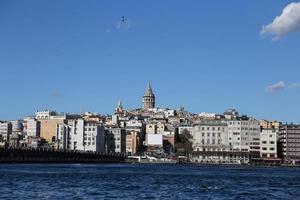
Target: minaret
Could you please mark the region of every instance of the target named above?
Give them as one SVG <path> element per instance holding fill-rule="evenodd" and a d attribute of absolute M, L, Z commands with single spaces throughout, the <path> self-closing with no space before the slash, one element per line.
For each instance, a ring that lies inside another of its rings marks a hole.
<path fill-rule="evenodd" d="M 143 97 L 143 109 L 154 108 L 155 106 L 155 96 L 152 90 L 150 82 L 149 81 L 145 92 L 145 93 Z"/>

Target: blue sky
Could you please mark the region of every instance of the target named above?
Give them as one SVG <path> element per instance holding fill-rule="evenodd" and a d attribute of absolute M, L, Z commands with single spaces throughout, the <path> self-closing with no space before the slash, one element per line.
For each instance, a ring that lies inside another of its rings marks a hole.
<path fill-rule="evenodd" d="M 258 0 L 244 1 L 237 0 L 225 1 L 182 1 L 176 0 L 154 1 L 124 1 L 32 0 L 23 1 L 11 0 L 0 0 L 0 67 L 1 71 L 0 119 L 13 119 L 31 115 L 38 109 L 50 109 L 67 112 L 75 112 L 90 111 L 104 114 L 112 112 L 119 98 L 126 109 L 141 107 L 141 99 L 149 79 L 156 95 L 158 107 L 177 108 L 181 106 L 192 112 L 222 112 L 227 108 L 236 108 L 242 113 L 261 118 L 300 122 L 300 89 L 296 84 L 300 82 L 299 73 L 300 33 L 293 32 L 276 39 L 269 35 L 261 35 L 262 27 L 271 23 L 291 1 Z M 118 28 L 121 16 L 125 16 L 125 24 Z M 273 84 L 275 90 L 270 91 L 265 88 Z M 296 87 L 289 87 L 292 83 Z"/>

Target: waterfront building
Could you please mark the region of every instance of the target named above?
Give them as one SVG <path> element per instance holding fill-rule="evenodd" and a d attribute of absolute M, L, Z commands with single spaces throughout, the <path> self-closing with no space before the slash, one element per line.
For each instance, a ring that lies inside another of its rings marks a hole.
<path fill-rule="evenodd" d="M 93 121 L 85 121 L 84 134 L 84 139 L 83 137 L 85 144 L 85 150 L 88 151 L 104 152 L 106 150 L 104 149 L 105 143 L 105 130 L 103 125 Z"/>
<path fill-rule="evenodd" d="M 95 120 L 88 121 L 80 118 L 78 119 L 69 119 L 67 123 L 57 124 L 57 128 L 56 132 L 57 138 L 56 143 L 58 149 L 69 150 L 86 151 L 103 152 L 105 151 L 104 144 L 105 146 L 104 127 L 102 124 Z"/>
<path fill-rule="evenodd" d="M 230 148 L 228 140 L 228 128 L 226 123 L 220 121 L 212 120 L 210 121 L 205 121 L 197 123 L 193 125 L 193 151 L 226 151 L 230 150 Z"/>
<path fill-rule="evenodd" d="M 126 151 L 126 129 L 122 128 L 114 127 L 110 127 L 105 129 L 106 134 L 105 138 L 106 144 L 106 150 L 107 152 L 120 153 L 125 153 Z"/>
<path fill-rule="evenodd" d="M 40 134 L 40 122 L 37 120 L 33 118 L 32 118 L 29 117 L 24 119 L 24 132 L 26 133 L 26 137 L 34 137 L 38 136 L 39 138 Z"/>
<path fill-rule="evenodd" d="M 151 87 L 150 82 L 149 82 L 144 95 L 142 99 L 143 99 L 143 109 L 145 109 L 154 108 L 155 106 L 155 96 Z"/>
<path fill-rule="evenodd" d="M 0 145 L 3 146 L 6 144 L 8 144 L 9 138 L 12 133 L 12 124 L 9 122 L 4 122 L 0 121 L 0 143 L 1 143 Z"/>
<path fill-rule="evenodd" d="M 127 120 L 125 130 L 126 128 L 126 133 L 130 132 L 131 133 L 136 133 L 136 152 L 140 152 L 142 149 L 143 142 L 145 139 L 145 126 L 143 122 L 139 120 L 135 119 L 133 119 L 128 121 Z M 127 148 L 127 141 L 126 143 L 126 150 Z M 133 149 L 135 148 L 134 146 Z"/>
<path fill-rule="evenodd" d="M 57 138 L 56 143 L 57 141 L 57 147 L 58 149 L 67 150 L 71 149 L 71 137 L 70 135 L 72 131 L 72 126 L 71 126 L 67 124 L 57 124 Z"/>
<path fill-rule="evenodd" d="M 37 117 L 40 123 L 40 137 L 44 138 L 47 142 L 55 142 L 57 138 L 56 139 L 57 133 L 56 134 L 57 129 L 57 125 L 60 124 L 66 124 L 67 122 L 67 118 L 65 114 L 61 115 L 59 115 L 43 116 Z"/>
<path fill-rule="evenodd" d="M 279 141 L 281 149 L 281 155 L 284 160 L 284 162 L 289 163 L 293 163 L 300 162 L 300 125 L 290 124 L 285 124 L 279 127 Z"/>
<path fill-rule="evenodd" d="M 135 155 L 137 153 L 139 144 L 139 135 L 137 131 L 131 130 L 133 131 L 127 131 L 126 134 L 126 153 L 130 155 Z"/>
<path fill-rule="evenodd" d="M 23 121 L 21 120 L 14 120 L 10 121 L 10 122 L 12 126 L 12 132 L 15 133 L 21 133 L 23 130 Z"/>
<path fill-rule="evenodd" d="M 265 158 L 277 158 L 277 133 L 276 129 L 273 129 L 269 128 L 267 129 L 263 129 L 261 130 L 260 139 L 260 157 Z"/>
<path fill-rule="evenodd" d="M 226 122 L 218 120 L 208 120 L 206 121 L 198 122 L 193 125 L 193 151 L 191 159 L 192 162 L 203 163 L 233 163 L 240 164 L 249 162 L 249 152 L 243 152 L 239 150 L 233 151 L 235 150 L 230 149 L 230 145 L 228 133 L 228 126 Z"/>
<path fill-rule="evenodd" d="M 246 116 L 240 116 L 242 117 L 237 117 L 233 120 L 226 120 L 225 122 L 227 123 L 228 127 L 228 139 L 230 147 L 231 150 L 236 151 L 247 151 L 251 152 L 251 156 L 255 157 L 259 157 L 260 155 L 260 126 L 259 121 L 256 120 L 252 118 L 250 118 Z"/>

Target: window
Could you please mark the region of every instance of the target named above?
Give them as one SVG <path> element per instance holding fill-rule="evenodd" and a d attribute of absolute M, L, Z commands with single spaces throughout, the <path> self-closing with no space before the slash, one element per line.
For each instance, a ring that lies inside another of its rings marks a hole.
<path fill-rule="evenodd" d="M 205 137 L 205 133 L 202 132 L 202 137 Z"/>
<path fill-rule="evenodd" d="M 209 130 L 209 127 L 207 127 L 207 130 Z"/>
<path fill-rule="evenodd" d="M 215 137 L 215 133 L 212 133 L 212 136 Z"/>
<path fill-rule="evenodd" d="M 210 140 L 208 138 L 207 140 L 207 144 L 210 144 Z"/>
<path fill-rule="evenodd" d="M 218 137 L 221 137 L 221 133 L 218 133 Z"/>
<path fill-rule="evenodd" d="M 215 144 L 215 139 L 212 139 L 212 144 Z"/>
<path fill-rule="evenodd" d="M 207 137 L 210 137 L 210 133 L 207 133 Z"/>
<path fill-rule="evenodd" d="M 203 145 L 205 141 L 204 140 L 203 138 L 201 142 Z"/>

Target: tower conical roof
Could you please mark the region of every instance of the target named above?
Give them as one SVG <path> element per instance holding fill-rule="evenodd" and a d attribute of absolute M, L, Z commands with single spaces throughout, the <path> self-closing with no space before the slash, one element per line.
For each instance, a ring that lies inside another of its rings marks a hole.
<path fill-rule="evenodd" d="M 154 96 L 154 94 L 152 90 L 150 82 L 149 81 L 146 89 L 144 97 L 145 96 Z"/>
<path fill-rule="evenodd" d="M 122 108 L 122 104 L 120 100 L 118 100 L 117 106 L 118 108 Z"/>

